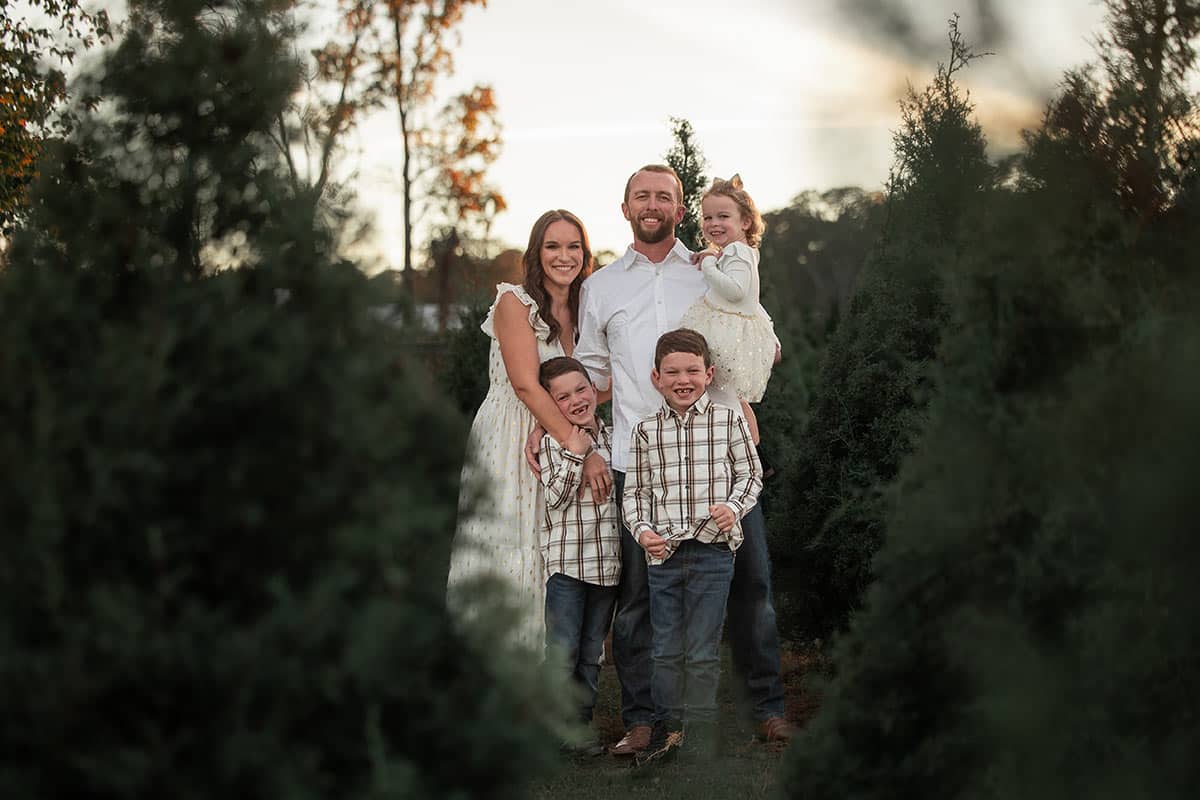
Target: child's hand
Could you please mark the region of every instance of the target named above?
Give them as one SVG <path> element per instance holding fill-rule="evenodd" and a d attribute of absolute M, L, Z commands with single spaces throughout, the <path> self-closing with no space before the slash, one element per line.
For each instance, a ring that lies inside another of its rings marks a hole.
<path fill-rule="evenodd" d="M 724 504 L 715 504 L 709 507 L 710 516 L 716 523 L 720 532 L 727 532 L 731 530 L 736 520 L 734 513 L 730 507 Z"/>
<path fill-rule="evenodd" d="M 721 250 L 710 244 L 706 249 L 693 253 L 691 257 L 691 263 L 699 269 L 704 258 L 710 256 L 714 257 L 719 257 Z"/>
<path fill-rule="evenodd" d="M 659 559 L 663 558 L 667 552 L 667 541 L 652 530 L 645 530 L 638 536 L 638 541 L 645 551 L 649 553 L 653 558 Z"/>
<path fill-rule="evenodd" d="M 591 439 L 587 433 L 579 426 L 573 426 L 571 432 L 564 442 L 564 447 L 570 452 L 580 456 L 586 456 L 590 449 L 591 443 Z"/>

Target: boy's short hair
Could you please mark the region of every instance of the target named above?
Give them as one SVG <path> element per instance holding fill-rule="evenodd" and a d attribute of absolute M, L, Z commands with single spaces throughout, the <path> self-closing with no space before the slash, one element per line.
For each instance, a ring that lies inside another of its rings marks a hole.
<path fill-rule="evenodd" d="M 654 358 L 655 371 L 660 369 L 662 360 L 667 355 L 679 352 L 692 354 L 701 356 L 706 368 L 712 366 L 712 359 L 708 344 L 704 336 L 695 330 L 686 328 L 680 328 L 663 334 L 657 341 Z"/>
<path fill-rule="evenodd" d="M 551 380 L 571 372 L 577 372 L 581 374 L 591 383 L 591 378 L 583 364 L 572 357 L 561 356 L 549 359 L 541 364 L 539 370 L 539 384 L 548 391 Z"/>

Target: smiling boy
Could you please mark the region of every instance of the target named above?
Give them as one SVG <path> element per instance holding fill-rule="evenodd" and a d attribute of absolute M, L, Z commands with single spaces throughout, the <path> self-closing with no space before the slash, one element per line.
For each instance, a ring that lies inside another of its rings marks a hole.
<path fill-rule="evenodd" d="M 591 492 L 579 493 L 584 460 L 593 451 L 610 463 L 611 433 L 596 415 L 597 393 L 583 364 L 570 357 L 555 357 L 540 365 L 539 380 L 573 428 L 562 447 L 550 434 L 545 435 L 539 455 L 545 506 L 541 548 L 546 570 L 545 612 L 547 659 L 561 659 L 565 655 L 570 676 L 580 690 L 579 722 L 590 725 L 597 696 L 601 655 L 614 610 L 621 570 L 620 543 L 616 503 L 607 497 L 596 503 Z M 597 756 L 604 751 L 597 741 L 577 751 Z"/>
<path fill-rule="evenodd" d="M 653 665 L 651 688 L 654 710 L 650 744 L 641 760 L 655 760 L 667 757 L 686 735 L 685 751 L 701 758 L 715 754 L 721 629 L 734 568 L 734 554 L 744 538 L 739 520 L 756 503 L 761 486 L 761 467 L 745 421 L 734 409 L 711 402 L 706 392 L 714 371 L 705 337 L 687 328 L 664 333 L 657 341 L 651 378 L 665 402 L 654 416 L 640 421 L 633 429 L 631 463 L 624 490 L 622 512 L 629 531 L 647 554 Z"/>

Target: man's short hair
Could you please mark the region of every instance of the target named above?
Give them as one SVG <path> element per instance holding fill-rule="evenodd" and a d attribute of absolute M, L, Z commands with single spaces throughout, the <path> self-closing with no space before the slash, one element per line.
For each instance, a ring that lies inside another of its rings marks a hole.
<path fill-rule="evenodd" d="M 660 164 L 649 164 L 640 168 L 631 174 L 626 184 L 624 192 L 624 202 L 628 204 L 632 181 L 640 172 L 654 172 L 658 173 L 669 174 L 674 180 L 676 191 L 676 202 L 681 205 L 683 204 L 683 187 L 682 182 L 675 170 L 671 166 Z"/>
<path fill-rule="evenodd" d="M 654 358 L 655 370 L 659 370 L 664 357 L 673 353 L 683 352 L 701 356 L 706 368 L 712 366 L 712 359 L 708 344 L 704 336 L 695 330 L 686 328 L 681 328 L 664 333 L 657 341 Z"/>
<path fill-rule="evenodd" d="M 539 384 L 549 392 L 550 380 L 572 372 L 578 372 L 591 383 L 590 376 L 583 364 L 572 357 L 561 356 L 549 359 L 541 364 L 539 371 Z"/>

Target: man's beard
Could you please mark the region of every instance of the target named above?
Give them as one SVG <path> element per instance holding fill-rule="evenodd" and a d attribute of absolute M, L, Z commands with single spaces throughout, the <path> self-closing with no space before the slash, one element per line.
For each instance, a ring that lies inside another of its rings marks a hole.
<path fill-rule="evenodd" d="M 675 226 L 671 224 L 669 218 L 664 216 L 657 230 L 653 231 L 648 231 L 642 227 L 640 220 L 635 219 L 631 221 L 635 240 L 647 244 L 656 244 L 665 240 L 673 235 Z"/>

